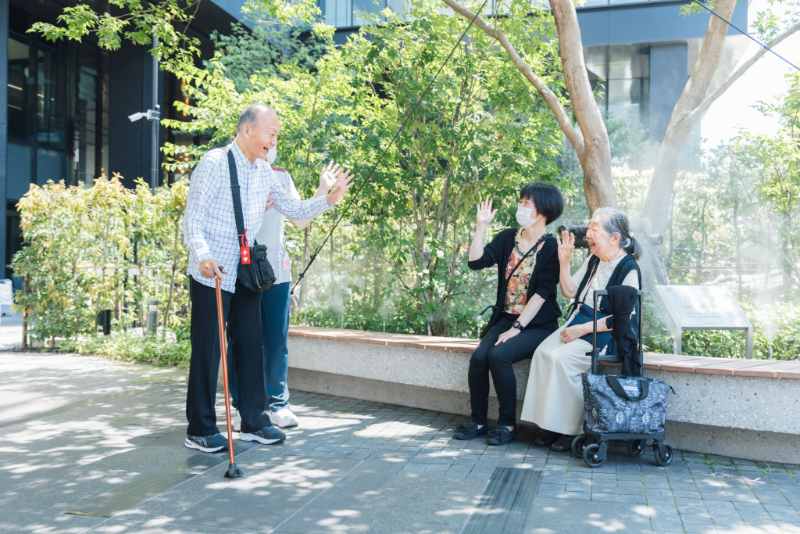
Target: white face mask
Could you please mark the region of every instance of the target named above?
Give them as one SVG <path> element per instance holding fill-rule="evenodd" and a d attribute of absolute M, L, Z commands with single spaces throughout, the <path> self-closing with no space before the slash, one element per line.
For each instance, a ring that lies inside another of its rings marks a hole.
<path fill-rule="evenodd" d="M 266 157 L 266 161 L 271 165 L 276 160 L 277 156 L 277 147 L 275 146 L 269 150 Z"/>
<path fill-rule="evenodd" d="M 533 208 L 528 208 L 521 206 L 519 206 L 516 213 L 516 220 L 520 226 L 524 228 L 528 228 L 532 226 L 540 219 L 540 215 L 534 219 L 531 217 Z"/>

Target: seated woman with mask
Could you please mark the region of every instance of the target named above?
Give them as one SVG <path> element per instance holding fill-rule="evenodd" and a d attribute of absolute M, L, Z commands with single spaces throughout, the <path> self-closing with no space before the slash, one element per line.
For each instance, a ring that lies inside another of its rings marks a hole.
<path fill-rule="evenodd" d="M 572 439 L 583 432 L 584 404 L 581 374 L 589 371 L 592 359 L 587 354 L 591 349 L 593 326 L 593 291 L 607 289 L 616 285 L 626 285 L 637 289 L 641 289 L 641 276 L 637 260 L 642 252 L 637 241 L 631 236 L 628 218 L 624 213 L 612 208 L 600 208 L 595 211 L 586 234 L 590 249 L 590 255 L 575 275 L 570 275 L 570 265 L 574 250 L 574 236 L 563 231 L 559 244 L 560 280 L 562 294 L 567 298 L 573 298 L 574 311 L 564 325 L 539 345 L 533 357 L 521 418 L 537 424 L 542 431 L 534 440 L 534 444 L 559 452 L 570 451 Z M 605 321 L 598 320 L 597 346 L 602 350 L 612 339 Z M 598 312 L 598 319 L 605 316 L 601 301 Z"/>
<path fill-rule="evenodd" d="M 517 435 L 516 417 L 517 385 L 512 364 L 531 357 L 539 344 L 557 328 L 561 311 L 556 299 L 556 288 L 559 273 L 558 248 L 556 239 L 545 231 L 545 225 L 557 219 L 563 211 L 563 200 L 560 191 L 553 184 L 531 183 L 522 188 L 516 218 L 521 227 L 502 230 L 484 249 L 483 240 L 488 226 L 498 211 L 492 211 L 492 201 L 482 202 L 478 207 L 477 228 L 469 253 L 469 269 L 477 270 L 498 265 L 498 283 L 496 304 L 490 320 L 481 333 L 481 343 L 471 356 L 468 378 L 473 421 L 462 425 L 455 432 L 455 439 L 471 439 L 488 434 L 487 443 L 491 445 L 501 445 L 511 442 Z M 487 425 L 490 370 L 499 402 L 498 427 L 489 432 Z"/>

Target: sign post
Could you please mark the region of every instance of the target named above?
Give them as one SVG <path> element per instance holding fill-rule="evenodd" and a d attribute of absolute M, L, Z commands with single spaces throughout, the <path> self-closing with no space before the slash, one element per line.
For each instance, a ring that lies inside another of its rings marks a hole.
<path fill-rule="evenodd" d="M 657 285 L 655 290 L 667 311 L 672 323 L 676 354 L 682 354 L 682 330 L 746 330 L 746 359 L 753 359 L 753 327 L 729 289 L 723 286 L 691 286 L 671 285 L 667 286 Z"/>

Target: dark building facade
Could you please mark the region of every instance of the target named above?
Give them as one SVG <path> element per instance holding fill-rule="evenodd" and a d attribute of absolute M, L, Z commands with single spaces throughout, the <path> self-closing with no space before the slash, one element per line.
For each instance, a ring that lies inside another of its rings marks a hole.
<path fill-rule="evenodd" d="M 0 189 L 6 192 L 6 214 L 0 220 L 0 264 L 5 266 L 5 278 L 11 278 L 10 264 L 12 256 L 22 245 L 16 204 L 32 184 L 42 185 L 50 181 L 91 185 L 96 178 L 120 173 L 128 187 L 140 176 L 150 181 L 152 131 L 149 121 L 129 122 L 128 115 L 152 108 L 152 60 L 148 48 L 124 42 L 119 50 L 110 52 L 100 49 L 94 40 L 49 42 L 28 30 L 37 21 L 54 23 L 65 6 L 74 5 L 74 1 L 35 0 L 0 0 Z M 190 30 L 191 35 L 200 38 L 204 57 L 210 57 L 213 49 L 209 36 L 213 30 L 228 31 L 242 5 L 242 0 L 203 1 Z M 178 81 L 162 72 L 159 76 L 158 104 L 164 117 L 177 118 L 175 109 L 164 104 L 183 99 Z M 159 129 L 159 145 L 165 140 L 176 141 L 169 132 Z M 161 173 L 159 183 L 170 178 Z M 103 9 L 99 1 L 94 8 Z"/>

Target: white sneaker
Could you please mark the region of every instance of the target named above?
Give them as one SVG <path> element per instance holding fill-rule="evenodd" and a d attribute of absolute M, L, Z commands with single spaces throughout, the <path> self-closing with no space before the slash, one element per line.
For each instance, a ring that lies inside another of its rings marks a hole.
<path fill-rule="evenodd" d="M 299 425 L 299 419 L 287 408 L 283 408 L 275 412 L 270 410 L 269 415 L 273 425 L 284 428 L 291 427 Z"/>
<path fill-rule="evenodd" d="M 236 410 L 235 413 L 232 424 L 233 428 L 233 430 L 239 432 L 241 428 L 241 424 L 242 420 L 241 416 L 238 410 Z"/>

